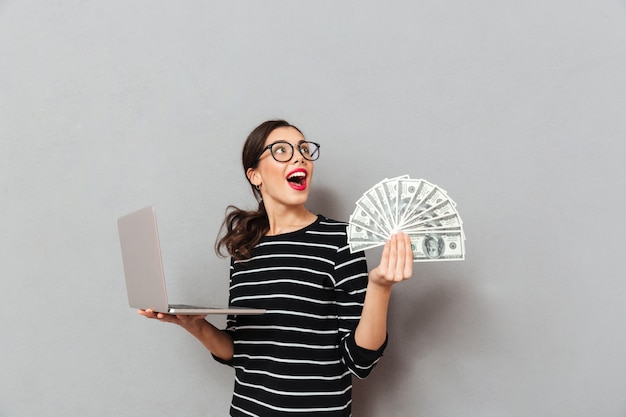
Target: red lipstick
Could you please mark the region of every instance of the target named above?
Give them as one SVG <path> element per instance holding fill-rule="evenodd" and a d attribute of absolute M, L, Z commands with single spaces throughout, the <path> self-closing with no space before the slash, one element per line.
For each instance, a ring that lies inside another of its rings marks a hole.
<path fill-rule="evenodd" d="M 306 190 L 308 173 L 306 169 L 300 168 L 292 171 L 287 175 L 286 179 L 290 187 L 298 191 Z"/>

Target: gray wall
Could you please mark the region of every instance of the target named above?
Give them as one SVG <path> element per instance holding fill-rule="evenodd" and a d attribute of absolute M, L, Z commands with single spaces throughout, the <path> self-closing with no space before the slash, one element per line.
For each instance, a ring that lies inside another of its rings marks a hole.
<path fill-rule="evenodd" d="M 152 203 L 157 207 L 170 294 L 175 301 L 223 303 L 227 298 L 227 260 L 217 258 L 211 249 L 227 203 L 253 207 L 239 161 L 240 147 L 248 132 L 260 121 L 280 116 L 298 124 L 309 138 L 322 143 L 310 209 L 346 220 L 361 193 L 382 178 L 404 174 L 425 178 L 446 188 L 457 202 L 466 227 L 468 253 L 466 262 L 416 265 L 414 278 L 395 289 L 390 320 L 390 346 L 375 373 L 355 385 L 355 416 L 492 417 L 622 417 L 626 415 L 626 322 L 623 209 L 626 174 L 624 163 L 626 124 L 626 3 L 622 0 L 439 1 L 271 1 L 255 2 L 134 0 L 86 1 L 4 0 L 0 7 L 0 416 L 220 416 L 227 415 L 233 371 L 214 362 L 202 347 L 179 328 L 139 318 L 127 305 L 116 226 L 117 216 Z M 378 252 L 367 253 L 373 267 Z"/>

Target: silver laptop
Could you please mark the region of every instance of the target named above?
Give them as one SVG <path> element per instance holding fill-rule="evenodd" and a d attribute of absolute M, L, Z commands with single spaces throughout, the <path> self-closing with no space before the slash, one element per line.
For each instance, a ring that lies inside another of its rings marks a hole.
<path fill-rule="evenodd" d="M 172 305 L 168 303 L 155 211 L 154 207 L 150 206 L 118 218 L 118 226 L 129 305 L 133 308 L 144 310 L 150 308 L 157 312 L 172 314 L 237 314 L 263 314 L 266 310 L 237 307 L 208 307 L 184 305 Z"/>

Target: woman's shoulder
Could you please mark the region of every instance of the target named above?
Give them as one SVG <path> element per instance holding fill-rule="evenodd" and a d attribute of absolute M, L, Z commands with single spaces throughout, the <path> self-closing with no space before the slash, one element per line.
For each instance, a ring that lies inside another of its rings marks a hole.
<path fill-rule="evenodd" d="M 323 215 L 319 214 L 317 220 L 306 232 L 307 235 L 338 244 L 345 244 L 347 237 L 347 223 L 327 217 Z"/>
<path fill-rule="evenodd" d="M 348 222 L 341 221 L 331 218 L 327 217 L 322 214 L 317 214 L 318 218 L 315 224 L 318 228 L 323 229 L 334 229 L 346 231 L 346 227 L 348 226 Z"/>

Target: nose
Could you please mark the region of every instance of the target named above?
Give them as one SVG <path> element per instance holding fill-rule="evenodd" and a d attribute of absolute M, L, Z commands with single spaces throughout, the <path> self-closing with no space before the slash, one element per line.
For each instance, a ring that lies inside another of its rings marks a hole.
<path fill-rule="evenodd" d="M 292 158 L 293 163 L 296 164 L 302 162 L 300 163 L 305 163 L 306 161 L 306 160 L 300 152 L 299 150 L 294 150 L 294 154 Z"/>

